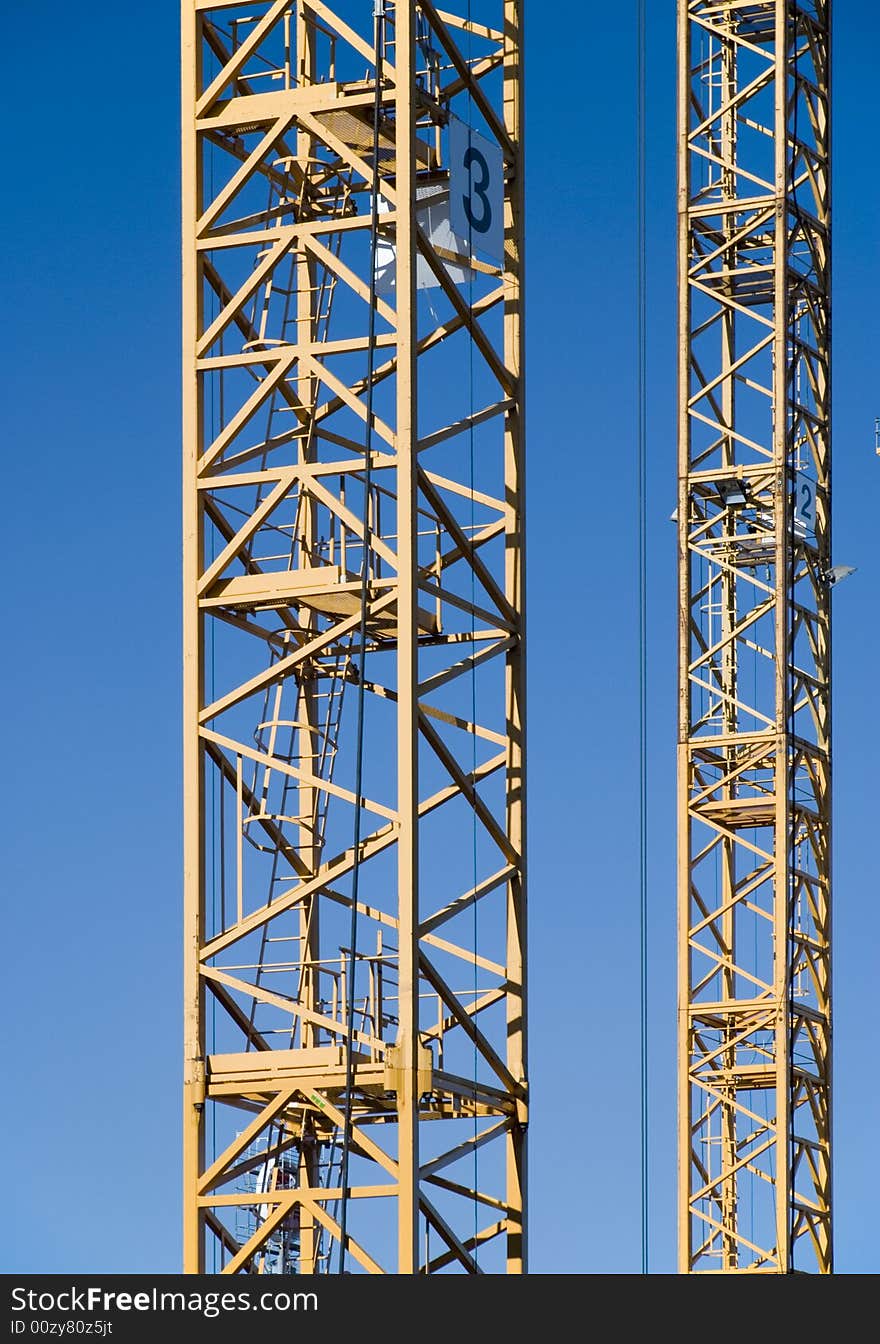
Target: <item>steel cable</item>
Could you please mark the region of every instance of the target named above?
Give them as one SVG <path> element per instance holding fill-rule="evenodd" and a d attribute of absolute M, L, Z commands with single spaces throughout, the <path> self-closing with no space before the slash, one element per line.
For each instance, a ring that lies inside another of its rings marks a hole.
<path fill-rule="evenodd" d="M 649 1263 L 648 1026 L 648 959 L 647 708 L 647 575 L 646 550 L 646 152 L 646 0 L 638 0 L 637 37 L 638 94 L 637 99 L 637 293 L 637 379 L 638 383 L 637 478 L 639 668 L 639 933 L 640 955 L 640 1046 L 641 1272 L 647 1275 Z"/>
<path fill-rule="evenodd" d="M 384 0 L 374 0 L 374 49 L 375 83 L 372 136 L 373 180 L 370 235 L 370 277 L 367 351 L 363 553 L 361 573 L 355 783 L 355 804 L 349 947 L 349 963 L 345 1061 L 345 1104 L 340 1176 L 341 1197 L 338 1273 L 344 1274 L 348 1251 L 347 1223 L 354 1082 L 355 1078 L 354 1039 L 355 987 L 356 972 L 363 778 L 365 683 L 370 554 L 372 538 L 370 512 L 371 468 L 376 332 L 376 277 L 379 213 L 379 149 L 382 96 L 382 76 L 385 12 Z"/>

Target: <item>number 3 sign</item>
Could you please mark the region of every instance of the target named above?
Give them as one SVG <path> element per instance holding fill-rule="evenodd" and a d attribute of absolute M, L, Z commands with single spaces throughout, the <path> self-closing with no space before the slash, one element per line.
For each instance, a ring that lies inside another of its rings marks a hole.
<path fill-rule="evenodd" d="M 469 251 L 484 253 L 499 263 L 503 257 L 503 156 L 498 145 L 472 130 L 466 123 L 454 117 L 450 121 L 450 169 L 451 227 L 456 235 L 470 244 Z"/>

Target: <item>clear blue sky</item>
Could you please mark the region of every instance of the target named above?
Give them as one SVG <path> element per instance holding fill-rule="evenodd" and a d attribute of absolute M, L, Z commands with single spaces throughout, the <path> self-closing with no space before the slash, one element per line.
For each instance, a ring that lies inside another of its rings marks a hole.
<path fill-rule="evenodd" d="M 4 1209 L 0 1265 L 8 1271 L 174 1271 L 180 1266 L 180 745 L 178 7 L 174 0 L 122 6 L 99 0 L 74 19 L 66 5 L 7 14 L 2 348 L 6 553 L 3 683 Z M 532 1241 L 534 1271 L 639 1271 L 636 530 L 635 530 L 635 3 L 527 5 Z M 878 388 L 878 154 L 869 128 L 880 20 L 872 0 L 837 5 L 835 67 L 834 559 L 859 571 L 835 592 L 835 1169 L 838 1270 L 880 1270 L 874 1212 L 880 1192 L 875 1014 L 879 938 L 874 818 L 880 461 L 872 452 Z M 649 344 L 651 1259 L 654 1269 L 674 1269 L 675 0 L 650 0 Z"/>

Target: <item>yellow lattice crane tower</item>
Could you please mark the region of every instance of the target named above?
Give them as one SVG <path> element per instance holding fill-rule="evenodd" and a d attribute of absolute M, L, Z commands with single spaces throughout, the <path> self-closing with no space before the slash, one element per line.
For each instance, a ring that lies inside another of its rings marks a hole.
<path fill-rule="evenodd" d="M 836 577 L 830 552 L 829 327 L 829 3 L 823 0 L 679 0 L 679 188 L 680 390 L 678 527 L 680 571 L 679 896 L 680 1268 L 685 1271 L 831 1272 L 831 1204 L 830 769 L 830 589 Z"/>
<path fill-rule="evenodd" d="M 185 1270 L 233 1273 L 523 1272 L 526 1132 L 524 810 L 521 0 L 462 0 L 439 12 L 430 1 L 183 0 L 184 503 L 185 517 Z"/>

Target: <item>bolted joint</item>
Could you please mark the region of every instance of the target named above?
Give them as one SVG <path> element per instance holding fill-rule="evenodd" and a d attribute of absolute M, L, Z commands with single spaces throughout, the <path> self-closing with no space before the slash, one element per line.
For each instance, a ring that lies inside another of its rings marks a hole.
<path fill-rule="evenodd" d="M 384 1084 L 385 1090 L 399 1094 L 405 1090 L 405 1067 L 403 1046 L 387 1046 L 385 1061 L 385 1073 Z M 418 1095 L 422 1096 L 432 1091 L 433 1057 L 430 1048 L 420 1043 L 418 1049 L 416 1086 Z"/>
<path fill-rule="evenodd" d="M 206 1098 L 206 1073 L 205 1060 L 200 1058 L 189 1060 L 189 1065 L 184 1085 L 186 1093 L 190 1103 L 197 1112 L 203 1111 Z"/>

